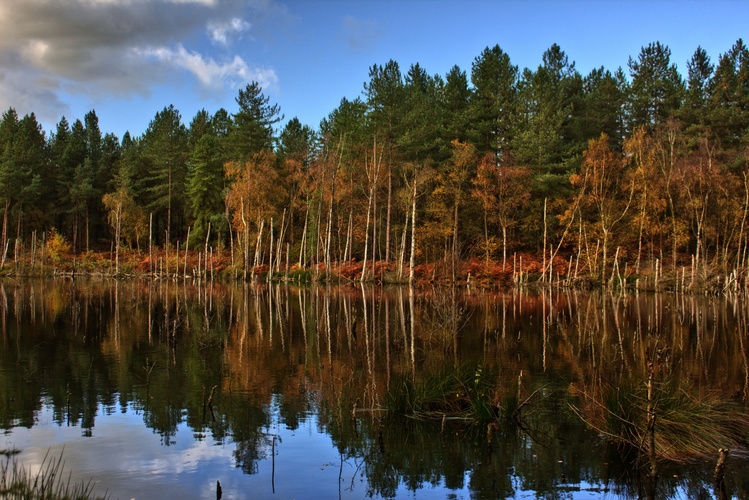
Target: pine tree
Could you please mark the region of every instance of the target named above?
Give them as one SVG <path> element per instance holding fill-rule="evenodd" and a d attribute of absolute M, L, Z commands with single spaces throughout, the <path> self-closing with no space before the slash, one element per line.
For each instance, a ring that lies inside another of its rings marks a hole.
<path fill-rule="evenodd" d="M 284 118 L 280 113 L 280 107 L 276 104 L 269 104 L 270 98 L 264 95 L 259 84 L 253 81 L 240 91 L 236 99 L 239 109 L 233 116 L 233 121 L 230 134 L 230 159 L 241 162 L 247 160 L 263 149 L 272 150 L 274 146 L 274 133 L 273 126 Z"/>
<path fill-rule="evenodd" d="M 173 215 L 184 207 L 187 166 L 187 130 L 181 122 L 181 114 L 171 105 L 158 112 L 151 122 L 143 137 L 143 154 L 151 166 L 151 171 L 147 177 L 148 208 L 159 215 L 163 223 L 162 229 L 171 235 Z"/>
<path fill-rule="evenodd" d="M 651 129 L 656 128 L 664 123 L 677 112 L 681 105 L 684 89 L 684 85 L 676 67 L 670 60 L 671 52 L 669 48 L 656 41 L 641 49 L 637 61 L 630 57 L 628 63 L 631 79 L 631 90 L 629 98 L 629 122 L 630 130 L 637 126 L 643 125 Z"/>
<path fill-rule="evenodd" d="M 471 96 L 471 115 L 478 146 L 478 153 L 492 152 L 501 163 L 503 151 L 509 147 L 516 120 L 516 109 L 515 105 L 517 90 L 518 67 L 511 64 L 510 57 L 496 44 L 492 49 L 487 47 L 474 61 L 472 65 L 471 80 L 474 90 Z"/>

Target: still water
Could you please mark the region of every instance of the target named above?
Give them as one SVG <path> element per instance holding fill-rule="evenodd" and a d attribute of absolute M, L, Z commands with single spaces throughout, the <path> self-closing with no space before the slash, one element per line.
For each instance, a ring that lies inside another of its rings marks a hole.
<path fill-rule="evenodd" d="M 715 456 L 685 457 L 677 463 L 661 458 L 656 492 L 647 490 L 646 465 L 634 450 L 606 441 L 600 418 L 601 388 L 641 384 L 654 357 L 684 392 L 717 394 L 740 405 L 749 399 L 749 304 L 744 298 L 554 292 L 544 293 L 362 287 L 233 286 L 184 282 L 126 282 L 53 280 L 0 282 L 0 450 L 19 450 L 14 458 L 36 472 L 47 454 L 62 457 L 73 479 L 94 480 L 95 494 L 124 499 L 177 498 L 215 498 L 218 481 L 225 498 L 641 498 L 713 498 Z M 735 448 L 728 459 L 725 486 L 729 497 L 749 498 L 749 470 L 744 453 Z M 461 382 L 431 399 L 423 394 L 462 373 Z M 487 421 L 470 402 L 480 397 L 492 413 Z M 412 410 L 405 418 L 393 409 L 405 399 Z"/>

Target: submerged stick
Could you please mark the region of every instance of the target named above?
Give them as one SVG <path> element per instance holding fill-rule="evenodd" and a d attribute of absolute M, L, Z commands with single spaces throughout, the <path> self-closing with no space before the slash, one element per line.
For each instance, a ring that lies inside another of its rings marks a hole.
<path fill-rule="evenodd" d="M 723 499 L 728 499 L 724 481 L 725 473 L 725 462 L 728 456 L 729 450 L 721 447 L 718 451 L 719 455 L 714 474 L 714 482 L 716 498 Z"/>
<path fill-rule="evenodd" d="M 214 393 L 217 387 L 217 385 L 214 385 L 211 390 L 207 403 L 207 404 L 210 408 L 212 405 L 212 401 Z"/>

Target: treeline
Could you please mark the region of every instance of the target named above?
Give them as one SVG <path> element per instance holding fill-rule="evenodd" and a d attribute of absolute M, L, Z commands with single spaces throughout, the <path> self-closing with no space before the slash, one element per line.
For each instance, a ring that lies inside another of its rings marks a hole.
<path fill-rule="evenodd" d="M 474 59 L 469 72 L 455 66 L 445 75 L 431 75 L 417 63 L 403 72 L 396 61 L 372 65 L 361 98 L 345 99 L 314 130 L 293 117 L 277 130 L 284 116 L 254 81 L 238 92 L 236 110 L 199 111 L 187 125 L 173 105 L 157 113 L 142 136 L 102 134 L 94 110 L 70 124 L 64 117 L 48 135 L 32 113 L 21 118 L 10 108 L 0 122 L 0 197 L 3 203 L 2 250 L 12 255 L 53 229 L 68 240 L 75 252 L 109 248 L 114 242 L 141 249 L 150 242 L 160 245 L 209 245 L 231 251 L 233 265 L 246 273 L 260 265 L 280 270 L 288 264 L 329 269 L 346 264 L 363 280 L 387 269 L 391 279 L 405 279 L 421 266 L 453 280 L 471 270 L 499 277 L 521 269 L 518 255 L 526 255 L 523 267 L 545 277 L 573 274 L 604 282 L 651 268 L 691 282 L 707 279 L 716 266 L 727 273 L 746 266 L 749 194 L 749 50 L 740 39 L 715 62 L 699 47 L 687 63 L 686 78 L 679 73 L 666 45 L 652 42 L 616 71 L 600 67 L 583 76 L 556 43 L 544 53 L 539 67 L 520 70 L 499 46 L 487 47 Z"/>

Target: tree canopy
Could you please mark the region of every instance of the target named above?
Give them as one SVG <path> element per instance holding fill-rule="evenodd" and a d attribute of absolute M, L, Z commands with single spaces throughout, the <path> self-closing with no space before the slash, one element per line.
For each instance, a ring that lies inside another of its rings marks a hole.
<path fill-rule="evenodd" d="M 208 237 L 212 244 L 232 247 L 242 265 L 280 265 L 281 256 L 302 266 L 368 261 L 401 271 L 405 260 L 454 276 L 460 263 L 477 259 L 487 272 L 500 259 L 504 270 L 512 253 L 576 260 L 576 267 L 603 281 L 622 260 L 638 270 L 644 262 L 665 261 L 674 270 L 689 257 L 704 265 L 744 265 L 747 257 L 749 194 L 749 50 L 741 39 L 714 59 L 698 46 L 680 74 L 666 44 L 648 43 L 621 68 L 596 68 L 582 76 L 570 56 L 556 43 L 543 53 L 536 68 L 519 68 L 499 45 L 485 48 L 475 57 L 468 72 L 455 65 L 445 75 L 431 74 L 417 62 L 406 67 L 393 60 L 371 65 L 360 98 L 344 99 L 315 127 L 284 116 L 256 81 L 238 90 L 235 110 L 198 111 L 187 125 L 173 104 L 156 113 L 142 136 L 103 134 L 93 109 L 80 120 L 61 117 L 54 130 L 46 135 L 33 113 L 20 117 L 12 107 L 3 113 L 0 125 L 0 207 L 3 211 L 2 250 L 12 241 L 26 242 L 34 232 L 55 230 L 72 242 L 74 251 L 108 246 L 114 236 L 112 213 L 123 209 L 117 236 L 136 246 L 144 231 L 144 217 L 151 214 L 153 240 L 162 245 Z"/>

